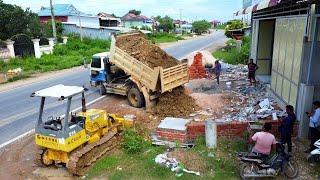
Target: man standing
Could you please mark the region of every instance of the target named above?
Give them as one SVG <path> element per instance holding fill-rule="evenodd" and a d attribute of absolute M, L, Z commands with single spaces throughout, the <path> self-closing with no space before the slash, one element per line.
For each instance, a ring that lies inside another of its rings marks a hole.
<path fill-rule="evenodd" d="M 289 105 L 286 106 L 286 111 L 288 115 L 288 116 L 283 119 L 279 128 L 279 130 L 281 134 L 281 143 L 284 144 L 282 145 L 287 144 L 288 148 L 288 153 L 291 153 L 292 151 L 292 143 L 291 139 L 293 131 L 293 127 L 296 119 L 296 115 L 295 115 L 293 106 Z"/>
<path fill-rule="evenodd" d="M 217 81 L 218 85 L 220 82 L 219 77 L 220 79 L 221 69 L 222 69 L 221 66 L 220 62 L 218 60 L 216 61 L 215 62 L 214 72 L 216 76 Z"/>
<path fill-rule="evenodd" d="M 255 74 L 257 69 L 259 69 L 259 67 L 253 62 L 253 58 L 252 60 L 251 58 L 248 64 L 248 72 L 249 70 L 248 75 L 248 79 L 250 80 L 250 84 L 253 85 L 254 82 L 254 84 L 256 83 Z"/>
<path fill-rule="evenodd" d="M 309 137 L 311 141 L 310 145 L 310 149 L 304 152 L 308 153 L 315 149 L 316 147 L 314 145 L 315 142 L 320 139 L 320 131 L 319 133 L 320 125 L 320 102 L 318 101 L 316 101 L 313 103 L 314 111 L 313 113 L 306 112 L 308 113 L 306 113 L 310 119 L 309 126 Z"/>

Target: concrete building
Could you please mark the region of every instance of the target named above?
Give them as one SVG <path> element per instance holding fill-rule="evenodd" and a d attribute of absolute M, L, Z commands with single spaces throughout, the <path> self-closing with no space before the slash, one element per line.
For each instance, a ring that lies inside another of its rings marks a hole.
<path fill-rule="evenodd" d="M 104 12 L 101 12 L 96 15 L 99 17 L 100 22 L 100 26 L 105 27 L 116 27 L 120 25 L 121 21 L 121 19 L 113 16 Z"/>
<path fill-rule="evenodd" d="M 248 7 L 252 14 L 252 33 L 251 56 L 260 67 L 257 73 L 261 79 L 270 80 L 270 90 L 279 100 L 283 105 L 288 104 L 292 105 L 296 108 L 297 118 L 299 121 L 299 137 L 307 137 L 309 120 L 304 112 L 312 110 L 312 102 L 315 100 L 320 100 L 320 0 L 265 0 L 260 2 L 267 6 L 258 10 L 259 4 Z"/>

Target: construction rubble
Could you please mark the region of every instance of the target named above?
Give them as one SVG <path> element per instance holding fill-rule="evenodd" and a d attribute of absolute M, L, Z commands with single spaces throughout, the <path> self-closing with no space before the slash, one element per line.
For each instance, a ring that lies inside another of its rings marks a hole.
<path fill-rule="evenodd" d="M 259 119 L 263 119 L 274 116 L 273 117 L 274 120 L 285 115 L 285 113 L 279 106 L 275 100 L 267 91 L 267 84 L 259 83 L 255 86 L 250 86 L 250 84 L 247 80 L 247 73 L 248 71 L 246 65 L 232 65 L 221 62 L 222 66 L 222 71 L 220 80 L 223 84 L 219 86 L 213 82 L 215 80 L 202 80 L 201 84 L 191 83 L 187 84 L 186 87 L 192 89 L 192 91 L 197 93 L 214 94 L 223 93 L 228 94 L 231 103 L 223 107 L 221 111 L 222 116 L 218 118 L 217 117 L 213 118 L 218 122 L 245 121 L 258 121 Z M 190 113 L 190 117 L 193 117 L 195 121 L 201 121 L 195 117 L 202 116 L 206 116 L 209 118 L 214 114 L 214 109 L 206 108 L 191 114 Z"/>
<path fill-rule="evenodd" d="M 177 177 L 181 177 L 183 175 L 183 171 L 184 172 L 191 174 L 194 174 L 198 176 L 200 176 L 200 172 L 197 172 L 186 169 L 187 168 L 175 158 L 174 157 L 170 157 L 170 155 L 167 151 L 166 153 L 160 154 L 155 157 L 155 162 L 160 165 L 168 168 L 171 169 L 172 172 L 175 172 Z"/>
<path fill-rule="evenodd" d="M 166 109 L 173 109 L 178 106 L 168 106 L 160 111 L 165 115 L 155 131 L 151 136 L 153 144 L 158 145 L 164 145 L 172 147 L 177 147 L 176 141 L 180 142 L 179 147 L 193 147 L 194 139 L 199 135 L 204 135 L 205 131 L 204 121 L 208 120 L 212 120 L 220 124 L 217 130 L 218 136 L 237 137 L 242 136 L 247 129 L 248 125 L 257 122 L 261 124 L 265 121 L 272 121 L 276 131 L 279 124 L 278 119 L 286 115 L 286 112 L 280 107 L 276 101 L 267 90 L 267 84 L 258 82 L 255 86 L 251 86 L 247 78 L 247 66 L 243 65 L 231 65 L 220 61 L 222 65 L 222 69 L 220 85 L 218 85 L 214 79 L 200 77 L 189 82 L 185 85 L 185 89 L 189 92 L 189 96 L 194 99 L 198 107 L 192 111 L 187 115 L 183 116 L 183 114 L 175 112 L 171 114 L 165 114 Z M 196 54 L 194 60 L 199 60 L 201 55 Z M 179 118 L 172 118 L 174 117 L 181 117 Z M 205 71 L 210 72 L 208 69 Z"/>

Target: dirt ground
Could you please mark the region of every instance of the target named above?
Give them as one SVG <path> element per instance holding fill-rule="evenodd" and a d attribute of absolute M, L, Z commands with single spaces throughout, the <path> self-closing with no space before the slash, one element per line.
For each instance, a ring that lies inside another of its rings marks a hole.
<path fill-rule="evenodd" d="M 38 160 L 38 151 L 34 141 L 34 136 L 31 135 L 13 144 L 8 146 L 0 151 L 0 179 L 9 179 L 7 180 L 16 179 L 75 179 L 64 167 L 57 167 L 53 166 L 49 167 L 43 167 Z M 186 85 L 185 90 L 191 97 L 186 97 L 187 99 L 193 97 L 199 109 L 190 110 L 190 115 L 193 113 L 200 115 L 195 117 L 200 121 L 204 120 L 209 117 L 214 118 L 218 118 L 222 116 L 224 107 L 230 105 L 233 99 L 229 91 L 224 91 L 225 87 L 224 83 L 217 87 L 216 87 L 217 91 L 208 91 L 202 87 L 210 86 L 217 86 L 214 81 L 200 80 L 194 80 Z M 136 124 L 148 130 L 154 130 L 162 119 L 155 114 L 151 113 L 147 113 L 144 109 L 137 109 L 130 106 L 125 97 L 114 95 L 109 95 L 104 99 L 89 107 L 90 108 L 95 108 L 104 109 L 109 113 L 113 113 L 124 116 L 125 115 L 136 115 Z M 300 173 L 299 179 L 319 179 L 316 169 L 320 167 L 311 167 L 306 161 L 307 154 L 303 153 L 303 151 L 307 146 L 305 142 L 295 141 L 295 145 L 294 152 L 299 165 Z M 174 152 L 172 156 L 176 157 L 191 170 L 198 170 L 200 171 L 205 168 L 200 163 L 194 163 L 203 161 L 200 157 L 183 150 L 179 150 Z M 189 112 L 183 116 L 189 117 Z M 199 89 L 204 89 L 204 91 L 200 91 Z"/>

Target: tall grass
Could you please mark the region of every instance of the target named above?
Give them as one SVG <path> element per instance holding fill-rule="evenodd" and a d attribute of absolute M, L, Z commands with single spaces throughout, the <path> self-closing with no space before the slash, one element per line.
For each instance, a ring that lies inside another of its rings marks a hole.
<path fill-rule="evenodd" d="M 165 33 L 157 33 L 159 32 L 155 33 L 150 35 L 148 35 L 148 40 L 149 38 L 152 42 L 157 43 L 174 42 L 179 41 L 177 40 L 182 40 L 184 39 L 180 36 L 176 36 L 175 34 Z"/>
<path fill-rule="evenodd" d="M 68 39 L 68 43 L 65 45 L 60 44 L 55 46 L 54 49 L 53 54 L 47 55 L 43 55 L 41 58 L 37 59 L 33 56 L 20 58 L 13 58 L 7 63 L 0 61 L 0 72 L 7 72 L 9 69 L 22 68 L 22 72 L 21 78 L 17 77 L 10 81 L 27 77 L 35 73 L 39 73 L 64 69 L 82 65 L 84 59 L 90 59 L 93 54 L 101 52 L 108 51 L 110 46 L 110 41 L 101 40 L 95 39 L 84 38 L 82 43 L 79 38 L 75 36 L 73 36 Z"/>
<path fill-rule="evenodd" d="M 214 52 L 213 51 L 213 56 L 218 59 L 222 60 L 227 63 L 232 64 L 245 64 L 249 57 L 250 43 L 250 37 L 245 36 L 245 37 L 242 38 L 242 46 L 240 52 L 238 52 L 235 46 L 235 41 L 233 40 L 228 40 L 226 44 L 227 45 L 226 47 L 221 49 Z"/>

